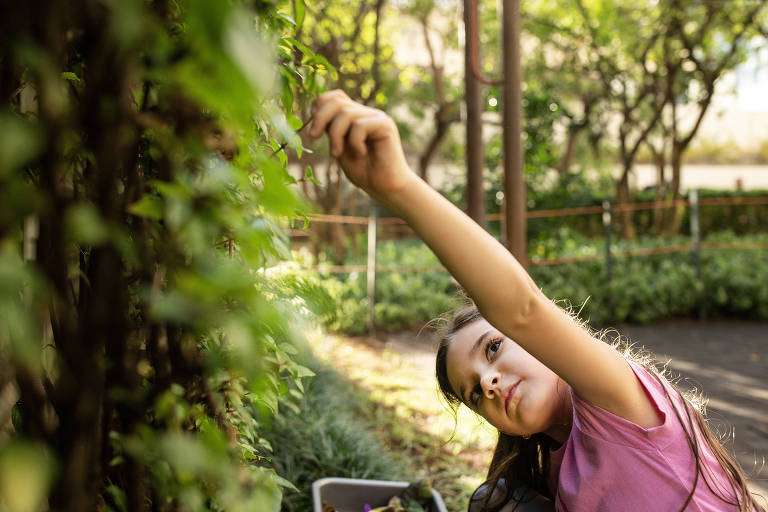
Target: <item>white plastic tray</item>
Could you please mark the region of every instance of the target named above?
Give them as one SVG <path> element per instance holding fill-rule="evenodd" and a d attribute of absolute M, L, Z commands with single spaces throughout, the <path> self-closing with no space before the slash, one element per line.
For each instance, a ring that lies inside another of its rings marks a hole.
<path fill-rule="evenodd" d="M 334 506 L 338 512 L 364 512 L 364 505 L 368 504 L 374 508 L 386 505 L 391 497 L 399 494 L 408 487 L 409 482 L 339 478 L 332 477 L 316 480 L 312 486 L 314 512 L 322 512 L 322 502 L 324 501 Z M 448 512 L 438 492 L 433 489 L 432 498 L 437 512 Z"/>

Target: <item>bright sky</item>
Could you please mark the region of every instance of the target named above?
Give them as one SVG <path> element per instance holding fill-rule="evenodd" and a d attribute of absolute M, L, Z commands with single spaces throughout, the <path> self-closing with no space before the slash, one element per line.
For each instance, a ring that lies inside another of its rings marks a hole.
<path fill-rule="evenodd" d="M 745 112 L 755 112 L 768 113 L 768 47 L 763 47 L 759 52 L 729 75 L 723 78 L 719 85 L 719 91 L 716 95 L 718 107 L 727 108 Z M 730 89 L 735 89 L 735 94 L 726 92 Z"/>

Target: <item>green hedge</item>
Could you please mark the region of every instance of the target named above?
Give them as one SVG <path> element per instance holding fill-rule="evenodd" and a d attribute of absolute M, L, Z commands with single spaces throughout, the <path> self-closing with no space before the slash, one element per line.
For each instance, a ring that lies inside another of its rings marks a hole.
<path fill-rule="evenodd" d="M 528 192 L 528 210 L 537 210 L 592 206 L 602 206 L 603 200 L 608 199 L 614 202 L 614 191 L 601 181 L 596 183 L 590 182 L 581 175 L 564 175 L 558 185 L 545 192 Z M 700 206 L 700 225 L 702 233 L 730 231 L 740 235 L 768 232 L 768 208 L 764 205 L 736 205 L 732 206 Z M 588 237 L 602 237 L 604 232 L 601 214 L 567 216 L 568 225 L 574 230 Z M 527 231 L 529 239 L 535 239 L 557 230 L 563 223 L 563 217 L 530 218 L 527 223 Z M 768 189 L 743 191 L 710 189 L 699 189 L 699 198 L 724 197 L 768 197 Z M 639 235 L 654 235 L 654 210 L 640 210 L 632 213 L 632 223 Z M 679 208 L 680 235 L 688 235 L 690 223 L 690 208 Z M 656 200 L 654 190 L 641 190 L 634 193 L 633 202 L 648 202 Z M 495 203 L 490 197 L 487 201 L 489 213 L 498 213 L 500 205 Z M 500 227 L 498 222 L 492 222 L 488 224 L 492 231 L 498 232 Z M 614 233 L 620 233 L 619 224 L 614 222 Z M 688 198 L 687 192 L 682 198 Z"/>
<path fill-rule="evenodd" d="M 690 252 L 613 259 L 611 283 L 607 283 L 604 260 L 545 266 L 531 266 L 528 271 L 549 298 L 569 302 L 578 314 L 595 327 L 621 322 L 646 323 L 677 316 L 698 316 L 699 300 L 707 315 L 768 320 L 768 256 L 768 250 L 703 250 L 702 255 L 702 282 L 697 282 L 693 256 Z M 444 272 L 409 273 L 379 272 L 376 277 L 375 314 L 377 329 L 390 331 L 421 327 L 427 322 L 455 308 L 458 302 L 456 291 L 449 275 Z M 325 317 L 324 323 L 329 330 L 355 334 L 366 330 L 367 308 L 364 273 L 338 274 L 294 270 L 304 279 L 325 291 L 337 305 L 336 312 Z M 378 265 L 425 266 L 440 264 L 427 247 L 416 241 L 389 241 L 381 244 L 377 257 Z M 604 253 L 604 242 L 589 240 L 567 231 L 560 231 L 564 239 L 535 241 L 530 248 L 532 255 L 543 258 Z M 688 239 L 680 237 L 672 240 L 645 239 L 630 243 L 621 241 L 612 247 L 614 252 L 686 243 Z M 768 234 L 737 238 L 729 232 L 708 237 L 711 242 L 767 243 Z M 313 264 L 309 255 L 301 254 L 298 258 L 304 266 Z M 349 264 L 362 264 L 355 259 Z"/>
<path fill-rule="evenodd" d="M 379 272 L 376 277 L 375 318 L 377 329 L 383 331 L 395 331 L 420 327 L 427 321 L 454 309 L 458 303 L 450 275 L 442 271 L 428 272 Z M 299 271 L 295 268 L 290 271 L 325 290 L 336 307 L 334 312 L 323 317 L 323 324 L 332 331 L 359 334 L 366 332 L 367 326 L 368 304 L 366 288 L 366 276 L 365 272 L 341 273 L 331 273 L 319 271 Z M 438 266 L 439 262 L 428 247 L 417 240 L 380 242 L 377 253 L 377 266 L 421 267 Z M 299 264 L 307 266 L 316 264 L 310 255 L 306 252 L 294 254 Z M 365 265 L 363 254 L 344 263 L 350 265 Z"/>

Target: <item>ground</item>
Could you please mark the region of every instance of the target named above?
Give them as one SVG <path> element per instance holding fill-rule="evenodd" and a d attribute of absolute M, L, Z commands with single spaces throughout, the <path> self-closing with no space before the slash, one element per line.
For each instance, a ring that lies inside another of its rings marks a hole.
<path fill-rule="evenodd" d="M 700 322 L 685 320 L 647 326 L 625 326 L 619 329 L 634 342 L 653 351 L 661 362 L 669 359 L 669 366 L 683 377 L 682 385 L 702 390 L 708 400 L 707 415 L 713 429 L 730 438 L 725 444 L 737 457 L 753 484 L 764 496 L 768 497 L 768 323 L 725 321 Z"/>
<path fill-rule="evenodd" d="M 461 510 L 469 492 L 483 480 L 495 441 L 494 431 L 466 410 L 460 412 L 458 425 L 438 397 L 434 376 L 433 342 L 428 334 L 407 332 L 383 335 L 373 338 L 319 337 L 313 344 L 317 353 L 368 392 L 374 405 L 371 412 L 381 436 L 394 450 L 402 453 L 417 473 L 431 475 L 436 481 L 436 486 L 446 499 L 449 510 Z M 711 426 L 722 435 L 726 446 L 735 454 L 748 475 L 753 489 L 768 497 L 768 324 L 737 321 L 707 321 L 677 320 L 646 326 L 627 325 L 618 327 L 620 333 L 655 353 L 661 362 L 668 362 L 670 369 L 682 376 L 681 387 L 702 389 L 709 402 L 707 410 Z"/>

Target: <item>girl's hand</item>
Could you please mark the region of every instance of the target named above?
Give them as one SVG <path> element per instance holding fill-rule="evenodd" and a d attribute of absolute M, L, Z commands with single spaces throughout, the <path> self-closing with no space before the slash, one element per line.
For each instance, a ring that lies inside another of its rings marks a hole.
<path fill-rule="evenodd" d="M 393 120 L 381 111 L 354 102 L 340 89 L 321 94 L 315 101 L 312 108 L 313 118 L 309 135 L 314 138 L 319 138 L 326 130 L 329 140 L 331 154 L 337 158 L 350 181 L 378 200 L 386 203 L 410 184 L 416 176 L 410 169 L 405 158 L 397 128 Z"/>

